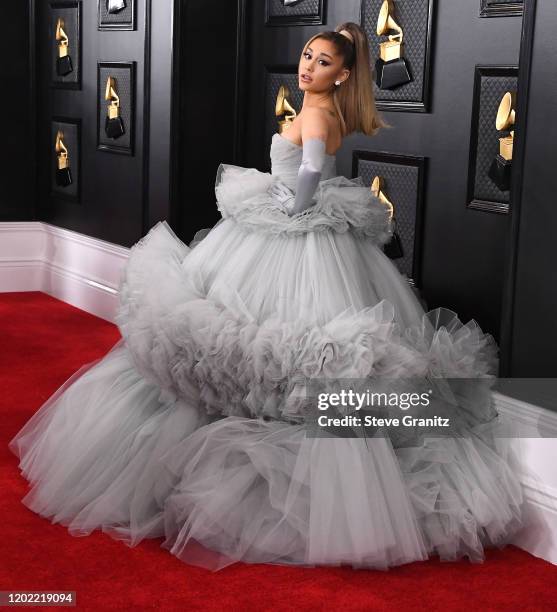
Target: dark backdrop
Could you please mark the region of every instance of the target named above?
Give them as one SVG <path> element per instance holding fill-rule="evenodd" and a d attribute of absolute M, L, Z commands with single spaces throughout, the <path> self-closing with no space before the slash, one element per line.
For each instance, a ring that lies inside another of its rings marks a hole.
<path fill-rule="evenodd" d="M 23 1 L 5 3 L 2 8 L 3 24 L 3 31 L 0 37 L 0 76 L 4 93 L 2 97 L 2 135 L 0 149 L 0 221 L 22 221 L 34 219 L 34 167 L 35 131 L 33 121 L 34 114 L 31 106 L 33 79 L 31 58 L 29 29 L 34 26 L 29 19 L 29 5 Z"/>

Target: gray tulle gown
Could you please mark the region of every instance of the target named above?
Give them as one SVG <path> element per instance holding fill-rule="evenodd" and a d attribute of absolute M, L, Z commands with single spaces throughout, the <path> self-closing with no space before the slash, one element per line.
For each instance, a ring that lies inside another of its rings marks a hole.
<path fill-rule="evenodd" d="M 22 501 L 27 507 L 79 537 L 98 528 L 133 547 L 145 538 L 162 537 L 162 546 L 185 562 L 216 570 L 237 561 L 306 565 L 347 565 L 381 569 L 438 555 L 443 560 L 483 561 L 486 546 L 503 546 L 521 525 L 523 493 L 512 465 L 489 436 L 499 419 L 484 420 L 466 436 L 425 439 L 415 445 L 398 445 L 388 437 L 319 438 L 307 436 L 300 402 L 303 377 L 435 376 L 493 378 L 498 366 L 497 344 L 473 320 L 464 325 L 453 311 L 441 307 L 426 313 L 405 279 L 380 248 L 392 235 L 388 211 L 361 180 L 336 176 L 335 158 L 328 155 L 314 207 L 289 218 L 273 201 L 267 190 L 277 177 L 294 189 L 303 149 L 276 133 L 271 144 L 272 173 L 221 163 L 216 180 L 217 206 L 223 217 L 207 234 L 186 245 L 161 221 L 133 247 L 122 280 L 116 321 L 123 337 L 101 360 L 83 366 L 42 406 L 9 443 L 31 488 Z"/>

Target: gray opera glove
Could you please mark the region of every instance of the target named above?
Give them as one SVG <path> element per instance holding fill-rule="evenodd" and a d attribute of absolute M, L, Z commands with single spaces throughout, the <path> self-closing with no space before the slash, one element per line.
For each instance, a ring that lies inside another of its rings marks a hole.
<path fill-rule="evenodd" d="M 272 196 L 273 200 L 282 211 L 287 214 L 290 207 L 292 208 L 295 197 L 294 192 L 279 179 L 269 187 L 269 192 Z"/>
<path fill-rule="evenodd" d="M 313 203 L 312 198 L 317 188 L 320 181 L 325 160 L 326 150 L 326 141 L 316 138 L 309 138 L 304 141 L 303 148 L 302 162 L 299 169 L 296 186 L 295 199 L 287 203 L 286 207 L 289 217 L 297 214 L 310 207 Z"/>

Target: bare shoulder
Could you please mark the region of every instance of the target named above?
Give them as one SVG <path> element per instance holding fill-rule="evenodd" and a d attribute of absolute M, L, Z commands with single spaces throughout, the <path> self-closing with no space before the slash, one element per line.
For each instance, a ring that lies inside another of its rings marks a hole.
<path fill-rule="evenodd" d="M 342 144 L 342 135 L 339 120 L 337 114 L 329 109 L 320 107 L 308 107 L 300 114 L 301 128 L 301 138 L 302 142 L 310 138 L 317 138 L 323 140 L 327 143 L 327 153 L 334 156 Z"/>
<path fill-rule="evenodd" d="M 309 138 L 319 138 L 327 141 L 332 128 L 332 124 L 330 112 L 327 109 L 318 107 L 309 107 L 304 109 L 300 116 L 301 122 L 302 141 Z"/>

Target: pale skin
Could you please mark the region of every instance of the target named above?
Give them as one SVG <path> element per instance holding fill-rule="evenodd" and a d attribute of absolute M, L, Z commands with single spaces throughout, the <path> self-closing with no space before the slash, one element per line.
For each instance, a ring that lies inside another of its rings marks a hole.
<path fill-rule="evenodd" d="M 308 139 L 317 138 L 326 141 L 326 152 L 331 155 L 335 154 L 342 142 L 342 137 L 338 117 L 333 102 L 333 92 L 336 86 L 335 82 L 340 80 L 342 88 L 344 81 L 350 76 L 350 71 L 342 65 L 342 57 L 338 55 L 334 46 L 330 41 L 321 38 L 317 38 L 304 48 L 301 55 L 298 72 L 298 80 L 299 88 L 305 92 L 301 111 L 293 121 L 287 132 L 282 135 L 296 144 L 301 145 Z M 308 82 L 302 79 L 303 74 L 310 76 L 312 80 Z"/>

